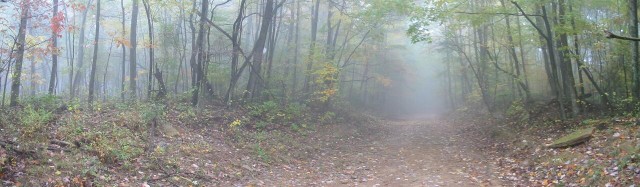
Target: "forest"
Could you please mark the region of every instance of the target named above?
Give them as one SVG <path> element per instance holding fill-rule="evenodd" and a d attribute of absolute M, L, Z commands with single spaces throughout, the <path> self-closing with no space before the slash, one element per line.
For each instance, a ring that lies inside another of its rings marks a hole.
<path fill-rule="evenodd" d="M 633 186 L 640 183 L 640 39 L 637 0 L 154 0 L 1 0 L 0 8 L 0 186 L 429 186 Z"/>

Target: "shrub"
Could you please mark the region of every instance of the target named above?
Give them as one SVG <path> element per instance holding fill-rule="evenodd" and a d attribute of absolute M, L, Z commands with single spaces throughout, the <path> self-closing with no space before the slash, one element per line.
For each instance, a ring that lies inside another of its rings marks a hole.
<path fill-rule="evenodd" d="M 64 105 L 64 103 L 61 98 L 53 95 L 47 95 L 49 94 L 46 95 L 30 97 L 29 97 L 22 100 L 22 104 L 23 104 L 29 107 L 36 109 L 48 111 L 54 111 Z"/>
<path fill-rule="evenodd" d="M 42 138 L 47 138 L 41 133 L 45 133 L 48 124 L 53 118 L 53 114 L 49 111 L 42 109 L 36 109 L 32 106 L 28 106 L 22 110 L 19 114 L 20 118 L 20 122 L 22 126 L 22 131 L 19 136 L 22 142 L 29 144 L 34 143 L 33 140 L 38 140 Z"/>
<path fill-rule="evenodd" d="M 326 124 L 334 122 L 336 115 L 335 113 L 328 111 L 330 112 L 326 112 L 319 118 L 319 122 Z"/>
<path fill-rule="evenodd" d="M 111 125 L 104 125 L 100 128 L 86 134 L 87 139 L 92 141 L 90 145 L 93 150 L 103 163 L 107 163 L 111 164 L 120 163 L 127 165 L 135 158 L 139 156 L 143 153 L 144 142 L 139 139 L 140 135 L 133 132 L 129 129 L 113 124 Z"/>
<path fill-rule="evenodd" d="M 287 116 L 288 118 L 286 119 L 291 119 L 295 117 L 303 118 L 308 109 L 306 105 L 295 102 L 290 104 L 285 108 L 284 112 Z"/>
<path fill-rule="evenodd" d="M 249 114 L 250 115 L 254 117 L 267 117 L 272 114 L 276 111 L 278 110 L 278 105 L 276 102 L 272 101 L 266 101 L 259 105 L 250 106 L 249 109 L 250 109 Z"/>
<path fill-rule="evenodd" d="M 523 102 L 518 100 L 519 101 L 514 101 L 511 105 L 507 110 L 506 113 L 509 118 L 518 122 L 523 123 L 527 122 L 529 118 L 529 114 L 527 110 L 526 110 Z"/>

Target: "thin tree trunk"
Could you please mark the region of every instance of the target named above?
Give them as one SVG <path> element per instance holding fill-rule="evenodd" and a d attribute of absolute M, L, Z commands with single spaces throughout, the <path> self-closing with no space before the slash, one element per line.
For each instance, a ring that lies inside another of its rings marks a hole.
<path fill-rule="evenodd" d="M 122 55 L 121 74 L 121 90 L 120 95 L 122 103 L 123 102 L 125 101 L 126 90 L 125 86 L 126 72 L 126 45 L 122 45 Z M 121 0 L 122 20 L 122 33 L 121 37 L 125 39 L 126 28 L 125 24 L 126 20 L 126 14 L 124 4 L 124 0 Z"/>
<path fill-rule="evenodd" d="M 275 9 L 274 8 L 274 0 L 266 0 L 266 4 L 264 10 L 263 18 L 261 22 L 260 30 L 256 42 L 254 46 L 254 54 L 253 61 L 251 64 L 251 72 L 249 77 L 249 81 L 247 85 L 247 90 L 249 90 L 249 94 L 251 99 L 260 97 L 262 89 L 264 82 L 260 72 L 263 59 L 264 56 L 262 50 L 265 46 L 267 35 L 271 24 Z"/>
<path fill-rule="evenodd" d="M 293 71 L 292 80 L 293 80 L 291 89 L 295 98 L 295 94 L 297 90 L 298 80 L 297 72 L 298 70 L 298 64 L 299 50 L 300 44 L 299 40 L 300 20 L 300 1 L 296 1 L 296 10 L 295 33 L 294 46 L 295 44 L 294 52 L 293 67 Z"/>
<path fill-rule="evenodd" d="M 633 82 L 632 91 L 633 95 L 636 99 L 640 98 L 640 43 L 637 41 L 632 41 L 632 59 L 631 63 L 633 67 Z M 638 38 L 638 18 L 637 7 L 638 5 L 637 0 L 629 0 L 629 6 L 628 4 L 629 10 L 630 21 L 629 28 L 630 36 L 634 38 Z"/>
<path fill-rule="evenodd" d="M 54 94 L 57 81 L 57 77 L 58 69 L 57 71 L 58 65 L 58 54 L 59 50 L 57 48 L 58 43 L 57 41 L 58 35 L 59 34 L 54 31 L 52 33 L 52 47 L 54 51 L 52 53 L 52 65 L 51 74 L 49 82 L 48 92 L 51 96 L 52 95 Z M 53 0 L 53 16 L 55 17 L 58 13 L 58 0 Z"/>
<path fill-rule="evenodd" d="M 130 88 L 129 90 L 130 100 L 133 101 L 137 100 L 137 82 L 136 84 L 137 78 L 137 58 L 136 54 L 137 44 L 137 23 L 139 7 L 138 8 L 139 0 L 133 0 L 132 13 L 131 17 L 130 36 L 130 41 L 131 45 L 130 50 L 130 61 L 129 66 Z"/>
<path fill-rule="evenodd" d="M 110 63 L 110 59 L 112 52 L 113 42 L 114 44 L 113 38 L 110 43 L 107 60 L 106 63 L 103 75 L 102 88 L 103 88 L 102 93 L 103 91 L 103 102 L 106 101 L 107 93 L 107 87 L 106 80 L 108 72 L 109 65 Z"/>
<path fill-rule="evenodd" d="M 516 54 L 515 45 L 511 31 L 511 25 L 509 16 L 505 16 L 506 29 L 507 33 L 507 37 L 509 48 L 509 52 L 513 60 L 513 64 L 515 69 L 515 77 L 516 75 L 515 81 L 519 82 L 519 84 L 524 92 L 524 101 L 525 105 L 528 104 L 531 99 L 530 92 L 528 87 L 521 78 L 520 65 L 519 61 L 518 60 L 518 55 Z M 506 7 L 505 6 L 504 0 L 501 0 L 502 7 Z"/>
<path fill-rule="evenodd" d="M 311 73 L 313 66 L 315 55 L 316 42 L 318 25 L 318 20 L 320 4 L 320 0 L 315 0 L 315 4 L 312 8 L 311 39 L 308 60 L 306 68 L 304 83 L 303 91 L 304 93 L 308 93 L 310 91 Z"/>
<path fill-rule="evenodd" d="M 20 79 L 22 71 L 22 66 L 24 58 L 25 47 L 26 43 L 25 41 L 26 35 L 26 25 L 28 24 L 29 14 L 31 4 L 31 0 L 24 0 L 21 5 L 22 11 L 21 9 L 20 23 L 17 38 L 17 55 L 15 65 L 15 69 L 12 78 L 12 83 L 10 97 L 10 106 L 18 106 L 18 99 L 20 92 L 20 88 L 21 84 Z"/>
<path fill-rule="evenodd" d="M 84 63 L 84 51 L 85 39 L 86 23 L 88 11 L 90 9 L 85 9 L 83 13 L 80 30 L 79 39 L 77 59 L 78 60 L 77 65 L 77 71 L 73 80 L 71 97 L 72 99 L 79 94 L 80 85 L 85 76 L 85 73 L 83 69 Z M 90 1 L 86 4 L 89 5 L 92 3 L 92 0 L 88 0 Z"/>
<path fill-rule="evenodd" d="M 89 87 L 89 93 L 88 100 L 89 106 L 92 106 L 94 97 L 95 85 L 95 79 L 97 60 L 99 45 L 98 41 L 100 33 L 100 7 L 101 5 L 100 0 L 96 0 L 96 11 L 95 32 L 94 45 L 93 58 L 91 68 Z"/>
<path fill-rule="evenodd" d="M 576 94 L 575 85 L 575 80 L 573 74 L 573 69 L 571 61 L 569 57 L 568 50 L 570 49 L 568 45 L 568 37 L 566 32 L 561 32 L 560 37 L 559 44 L 558 48 L 560 48 L 559 53 L 562 75 L 562 80 L 564 85 L 565 93 L 569 99 L 571 105 L 572 111 L 572 116 L 576 116 L 580 114 L 580 109 L 578 105 Z M 565 0 L 558 0 L 558 20 L 560 26 L 566 26 L 565 4 Z"/>
<path fill-rule="evenodd" d="M 198 103 L 200 88 L 202 87 L 204 76 L 203 68 L 204 54 L 204 37 L 206 29 L 205 25 L 208 12 L 209 0 L 203 0 L 202 2 L 200 14 L 199 30 L 198 35 L 196 41 L 196 49 L 195 49 L 197 57 L 197 64 L 195 68 L 194 68 L 196 76 L 196 81 L 194 89 L 192 95 L 192 106 L 196 106 Z"/>

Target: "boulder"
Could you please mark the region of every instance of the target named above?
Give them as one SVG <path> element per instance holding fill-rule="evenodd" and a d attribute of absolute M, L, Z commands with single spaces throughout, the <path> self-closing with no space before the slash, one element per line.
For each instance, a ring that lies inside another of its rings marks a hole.
<path fill-rule="evenodd" d="M 581 129 L 573 132 L 570 134 L 562 137 L 556 140 L 552 143 L 547 145 L 547 147 L 552 148 L 563 148 L 572 146 L 577 145 L 584 142 L 588 140 L 592 137 L 592 134 L 595 129 L 594 127 L 590 127 L 590 128 Z"/>

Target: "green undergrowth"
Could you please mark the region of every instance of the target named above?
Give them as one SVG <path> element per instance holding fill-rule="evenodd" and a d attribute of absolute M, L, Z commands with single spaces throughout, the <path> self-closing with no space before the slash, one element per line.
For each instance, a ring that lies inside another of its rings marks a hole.
<path fill-rule="evenodd" d="M 91 107 L 75 102 L 64 102 L 59 98 L 46 96 L 33 98 L 22 103 L 22 107 L 0 110 L 0 140 L 3 146 L 0 150 L 0 178 L 14 185 L 19 184 L 29 186 L 54 185 L 63 186 L 81 186 L 89 183 L 100 186 L 104 186 L 121 182 L 125 179 L 135 181 L 153 181 L 154 175 L 170 173 L 185 183 L 178 182 L 175 184 L 193 185 L 195 180 L 185 180 L 193 176 L 179 175 L 194 165 L 201 167 L 206 165 L 213 166 L 212 171 L 219 173 L 229 172 L 229 176 L 240 178 L 248 173 L 232 169 L 228 166 L 244 165 L 240 163 L 215 163 L 222 159 L 237 158 L 249 156 L 250 161 L 267 165 L 285 163 L 312 156 L 319 143 L 310 140 L 312 134 L 324 125 L 340 123 L 349 124 L 348 121 L 370 119 L 362 115 L 354 115 L 348 112 L 317 111 L 301 103 L 290 103 L 285 105 L 272 101 L 254 103 L 228 109 L 221 106 L 193 107 L 188 103 L 171 100 L 164 103 L 143 102 L 128 104 L 106 102 L 96 103 Z M 200 169 L 191 174 L 196 175 L 202 180 L 205 173 Z M 239 151 L 217 155 L 219 151 L 228 149 Z M 175 133 L 167 133 L 166 129 L 174 129 Z"/>
<path fill-rule="evenodd" d="M 607 116 L 595 113 L 589 113 L 566 120 L 558 120 L 558 111 L 554 110 L 549 107 L 536 105 L 537 109 L 532 111 L 523 110 L 521 103 L 514 103 L 506 112 L 508 118 L 502 119 L 484 120 L 491 125 L 490 136 L 495 142 L 494 147 L 496 151 L 494 155 L 502 162 L 500 166 L 505 176 L 515 172 L 520 179 L 517 184 L 527 186 L 629 186 L 640 182 L 640 127 L 637 123 L 638 119 L 632 115 L 621 113 L 617 117 Z M 564 148 L 550 148 L 546 146 L 554 142 L 560 142 L 562 137 L 584 129 L 593 130 L 592 137 L 584 143 Z"/>

